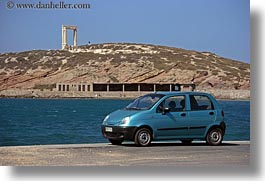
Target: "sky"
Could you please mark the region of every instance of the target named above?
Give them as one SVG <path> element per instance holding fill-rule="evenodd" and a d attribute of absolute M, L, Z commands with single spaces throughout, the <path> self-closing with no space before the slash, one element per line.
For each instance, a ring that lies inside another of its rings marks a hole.
<path fill-rule="evenodd" d="M 130 0 L 79 0 L 75 1 L 67 0 L 61 1 L 66 4 L 75 3 L 89 4 L 91 8 L 83 9 L 21 9 L 17 8 L 17 3 L 31 3 L 40 4 L 50 3 L 50 0 L 25 1 L 19 0 L 0 0 L 0 53 L 11 52 L 18 52 L 36 49 L 41 49 L 48 50 L 61 48 L 61 30 L 62 24 L 67 25 L 76 25 L 78 28 L 77 40 L 78 45 L 104 43 L 116 42 L 139 43 L 161 45 L 191 50 L 211 52 L 223 57 L 250 63 L 250 4 L 249 0 Z M 68 30 L 68 43 L 72 45 L 72 32 Z M 58 0 L 53 3 L 61 3 Z M 8 8 L 10 1 L 12 6 Z"/>

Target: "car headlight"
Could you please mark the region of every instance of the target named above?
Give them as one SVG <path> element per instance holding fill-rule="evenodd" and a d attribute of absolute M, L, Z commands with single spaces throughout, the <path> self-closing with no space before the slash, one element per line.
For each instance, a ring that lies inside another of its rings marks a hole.
<path fill-rule="evenodd" d="M 130 120 L 130 117 L 127 117 L 123 118 L 120 124 L 128 124 Z"/>
<path fill-rule="evenodd" d="M 109 115 L 108 115 L 104 118 L 103 123 L 103 124 L 107 124 L 106 123 L 109 117 Z"/>

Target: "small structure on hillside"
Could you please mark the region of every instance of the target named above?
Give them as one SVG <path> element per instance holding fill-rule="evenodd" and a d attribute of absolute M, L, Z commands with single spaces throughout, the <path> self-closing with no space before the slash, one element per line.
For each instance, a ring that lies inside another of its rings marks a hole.
<path fill-rule="evenodd" d="M 195 87 L 195 84 L 187 84 L 167 83 L 57 83 L 56 85 L 56 89 L 54 90 L 60 91 L 64 91 L 69 92 L 67 91 L 80 92 L 148 92 L 167 91 L 171 91 L 169 92 L 176 91 L 194 91 Z"/>

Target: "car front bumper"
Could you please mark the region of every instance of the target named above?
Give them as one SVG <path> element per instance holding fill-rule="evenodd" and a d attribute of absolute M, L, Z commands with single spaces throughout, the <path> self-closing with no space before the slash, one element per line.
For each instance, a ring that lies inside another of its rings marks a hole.
<path fill-rule="evenodd" d="M 102 125 L 101 129 L 102 131 L 102 133 L 105 138 L 117 140 L 128 140 L 132 141 L 134 140 L 134 136 L 135 132 L 137 129 L 137 127 L 133 126 L 124 127 L 120 126 L 110 126 Z"/>

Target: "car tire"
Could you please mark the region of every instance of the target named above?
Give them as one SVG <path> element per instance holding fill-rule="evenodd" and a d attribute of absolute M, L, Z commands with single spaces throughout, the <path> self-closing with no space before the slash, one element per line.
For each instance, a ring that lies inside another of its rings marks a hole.
<path fill-rule="evenodd" d="M 211 129 L 207 134 L 206 139 L 207 144 L 214 146 L 220 145 L 222 143 L 223 137 L 223 133 L 221 129 L 219 128 L 213 128 L 215 129 Z"/>
<path fill-rule="evenodd" d="M 152 138 L 151 131 L 149 129 L 145 128 L 142 128 L 140 129 L 136 132 L 134 140 L 136 145 L 139 146 L 149 146 L 151 144 Z"/>
<path fill-rule="evenodd" d="M 109 142 L 114 145 L 121 145 L 123 141 L 123 140 L 109 139 Z"/>

